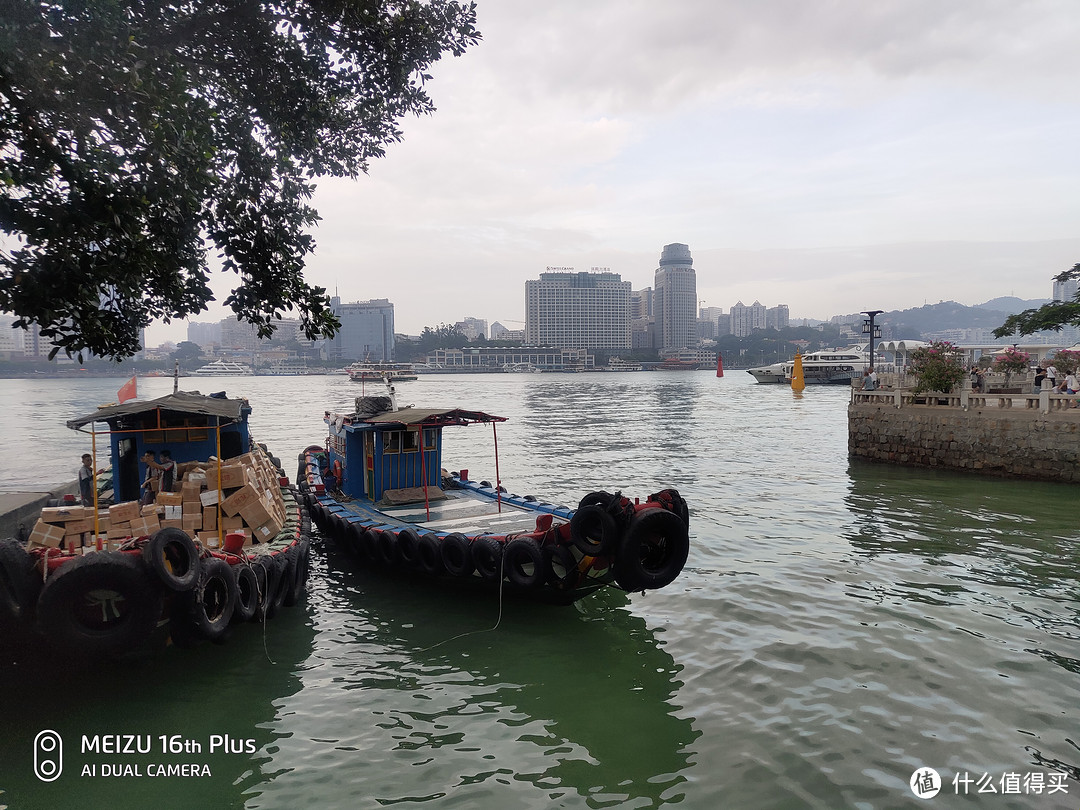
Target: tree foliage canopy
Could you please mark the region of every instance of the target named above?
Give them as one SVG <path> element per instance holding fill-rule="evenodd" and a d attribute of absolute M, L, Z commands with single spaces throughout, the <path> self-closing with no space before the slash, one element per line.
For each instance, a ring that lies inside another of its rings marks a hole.
<path fill-rule="evenodd" d="M 1080 325 L 1080 299 L 1071 301 L 1055 301 L 1035 309 L 1029 309 L 1017 314 L 1009 316 L 1001 326 L 993 330 L 993 334 L 999 338 L 1015 335 L 1030 335 L 1040 331 L 1049 330 L 1059 331 L 1064 325 Z M 1080 280 L 1080 262 L 1071 268 L 1054 277 L 1054 281 L 1063 282 L 1073 280 Z"/>
<path fill-rule="evenodd" d="M 203 311 L 213 295 L 208 285 L 210 257 L 240 278 L 225 303 L 266 337 L 285 311 L 298 311 L 306 337 L 332 336 L 338 326 L 324 288 L 307 285 L 302 276 L 305 258 L 315 247 L 310 231 L 319 217 L 309 204 L 316 176 L 357 176 L 402 134 L 397 122 L 406 114 L 428 114 L 435 108 L 424 89 L 428 68 L 447 51 L 457 56 L 478 40 L 474 5 L 445 0 L 22 0 L 0 4 L 0 229 L 6 237 L 0 255 L 0 309 L 20 316 L 19 327 L 37 322 L 43 335 L 69 354 L 85 350 L 119 359 L 138 351 L 138 330 L 156 318 L 167 322 Z"/>

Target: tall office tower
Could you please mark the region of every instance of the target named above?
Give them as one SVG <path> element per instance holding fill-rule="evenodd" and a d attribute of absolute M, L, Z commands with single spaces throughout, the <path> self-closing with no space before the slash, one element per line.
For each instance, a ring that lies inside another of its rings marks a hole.
<path fill-rule="evenodd" d="M 381 299 L 343 304 L 337 296 L 331 298 L 331 309 L 341 322 L 341 328 L 335 338 L 327 343 L 328 357 L 334 361 L 392 362 L 394 358 L 394 306 L 386 299 Z"/>
<path fill-rule="evenodd" d="M 689 248 L 684 244 L 675 243 L 664 246 L 659 265 L 655 273 L 654 312 L 660 351 L 698 346 L 697 331 L 697 306 L 696 277 Z"/>
<path fill-rule="evenodd" d="M 593 272 L 576 272 L 571 268 L 549 268 L 538 279 L 525 282 L 526 340 L 527 345 L 559 348 L 626 349 L 631 347 L 630 303 L 632 283 L 622 281 L 619 274 L 610 272 L 605 268 L 592 268 Z"/>
<path fill-rule="evenodd" d="M 256 344 L 257 339 L 255 326 L 245 321 L 239 321 L 234 317 L 222 319 L 219 323 L 220 331 L 220 346 L 225 349 L 252 351 Z"/>
<path fill-rule="evenodd" d="M 698 333 L 700 338 L 705 339 L 714 339 L 718 337 L 717 327 L 719 319 L 723 314 L 723 308 L 719 307 L 703 307 L 699 309 L 698 326 Z"/>

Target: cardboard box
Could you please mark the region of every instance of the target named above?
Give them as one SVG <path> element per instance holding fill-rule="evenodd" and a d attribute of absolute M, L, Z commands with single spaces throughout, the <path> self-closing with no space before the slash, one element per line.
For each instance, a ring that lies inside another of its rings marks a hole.
<path fill-rule="evenodd" d="M 160 524 L 161 528 L 170 528 L 183 529 L 183 520 L 178 518 L 179 519 L 166 519 L 161 521 Z"/>
<path fill-rule="evenodd" d="M 201 515 L 203 507 L 199 501 L 189 501 L 185 500 L 182 505 L 182 512 L 183 516 L 194 515 Z"/>
<path fill-rule="evenodd" d="M 252 484 L 246 484 L 229 496 L 222 502 L 221 507 L 227 516 L 234 516 L 240 512 L 240 510 L 251 503 L 259 501 L 260 496 L 258 491 Z"/>
<path fill-rule="evenodd" d="M 80 553 L 83 546 L 83 536 L 82 532 L 77 534 L 69 535 L 65 535 L 63 542 L 64 548 L 69 551 L 75 553 Z"/>
<path fill-rule="evenodd" d="M 227 533 L 242 530 L 244 526 L 242 517 L 238 515 L 234 517 L 223 517 L 219 520 L 222 531 Z"/>
<path fill-rule="evenodd" d="M 94 522 L 92 518 L 88 518 L 83 520 L 73 521 L 64 524 L 63 529 L 64 536 L 67 537 L 74 535 L 80 535 L 86 532 L 90 532 L 94 530 Z"/>
<path fill-rule="evenodd" d="M 183 506 L 179 504 L 174 506 L 165 506 L 163 518 L 167 521 L 181 521 L 183 516 Z"/>
<path fill-rule="evenodd" d="M 183 483 L 181 492 L 183 501 L 198 500 L 203 486 L 200 483 L 187 481 Z"/>
<path fill-rule="evenodd" d="M 220 492 L 216 489 L 210 489 L 200 493 L 200 501 L 202 506 L 205 507 L 214 505 L 218 503 Z"/>
<path fill-rule="evenodd" d="M 221 542 L 217 531 L 200 531 L 198 534 L 198 540 L 206 547 L 212 549 L 217 549 L 221 547 Z"/>
<path fill-rule="evenodd" d="M 218 521 L 217 508 L 215 507 L 203 508 L 202 515 L 202 528 L 206 530 L 216 530 Z"/>
<path fill-rule="evenodd" d="M 267 522 L 252 529 L 251 533 L 254 540 L 260 543 L 266 543 L 273 539 L 281 531 L 283 524 L 273 518 Z"/>
<path fill-rule="evenodd" d="M 109 517 L 110 521 L 114 526 L 120 523 L 126 523 L 136 518 L 140 517 L 140 505 L 138 501 L 130 501 L 112 505 L 109 508 Z"/>
<path fill-rule="evenodd" d="M 140 516 L 145 517 L 158 517 L 161 513 L 162 507 L 156 503 L 143 505 L 140 511 Z"/>
<path fill-rule="evenodd" d="M 202 515 L 200 511 L 198 514 L 193 515 L 185 514 L 182 520 L 182 529 L 189 534 L 196 532 L 202 528 Z"/>
<path fill-rule="evenodd" d="M 114 547 L 114 541 L 127 539 L 131 537 L 132 535 L 130 528 L 125 524 L 125 528 L 113 528 L 108 531 L 106 536 L 109 542 L 109 550 L 116 550 Z"/>
<path fill-rule="evenodd" d="M 172 493 L 160 492 L 156 496 L 156 503 L 165 506 L 180 506 L 184 500 L 181 492 Z"/>
<path fill-rule="evenodd" d="M 223 465 L 220 470 L 220 486 L 224 489 L 240 487 L 247 483 L 246 470 L 242 465 L 234 464 Z M 214 479 L 207 478 L 209 484 L 214 484 Z"/>
<path fill-rule="evenodd" d="M 240 514 L 243 519 L 245 524 L 250 527 L 257 527 L 266 523 L 274 518 L 272 513 L 265 503 L 260 500 L 247 504 L 240 510 Z"/>
<path fill-rule="evenodd" d="M 47 523 L 54 524 L 83 520 L 92 513 L 92 509 L 81 506 L 60 506 L 56 507 L 46 507 L 41 509 L 41 520 Z"/>
<path fill-rule="evenodd" d="M 62 526 L 47 523 L 39 518 L 30 534 L 29 541 L 30 545 L 58 548 L 64 536 L 64 530 Z"/>

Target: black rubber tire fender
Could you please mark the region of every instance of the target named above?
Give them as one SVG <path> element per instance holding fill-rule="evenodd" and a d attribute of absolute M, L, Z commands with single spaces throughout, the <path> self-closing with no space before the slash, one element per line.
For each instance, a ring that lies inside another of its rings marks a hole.
<path fill-rule="evenodd" d="M 352 557 L 357 558 L 363 558 L 362 539 L 362 535 L 366 530 L 360 523 L 351 523 L 346 531 L 346 535 L 343 544 L 343 548 L 346 553 Z"/>
<path fill-rule="evenodd" d="M 573 515 L 570 522 L 571 542 L 585 555 L 596 557 L 613 554 L 618 545 L 619 533 L 615 520 L 605 507 L 595 503 L 579 508 Z"/>
<path fill-rule="evenodd" d="M 627 591 L 662 588 L 674 580 L 682 570 L 688 557 L 689 541 L 687 526 L 676 513 L 660 508 L 645 508 L 635 515 L 615 557 L 614 569 L 616 582 Z"/>
<path fill-rule="evenodd" d="M 327 522 L 328 524 L 327 531 L 334 541 L 340 544 L 344 543 L 349 523 L 345 518 L 338 514 L 330 513 Z"/>
<path fill-rule="evenodd" d="M 274 601 L 282 574 L 280 563 L 276 556 L 266 555 L 259 555 L 252 560 L 252 567 L 257 579 L 259 596 L 254 619 L 259 622 L 272 618 L 277 613 Z"/>
<path fill-rule="evenodd" d="M 387 567 L 394 568 L 400 566 L 401 558 L 397 536 L 392 531 L 381 529 L 377 529 L 373 531 L 378 551 L 378 560 Z"/>
<path fill-rule="evenodd" d="M 487 582 L 497 582 L 502 579 L 503 571 L 503 561 L 504 545 L 492 537 L 478 537 L 472 541 L 470 550 L 474 567 L 481 578 Z"/>
<path fill-rule="evenodd" d="M 577 560 L 569 547 L 561 544 L 548 544 L 542 548 L 545 564 L 545 573 L 547 581 L 561 588 L 571 588 L 578 581 L 579 575 L 577 567 Z"/>
<path fill-rule="evenodd" d="M 441 559 L 446 572 L 455 577 L 467 577 L 473 573 L 474 568 L 469 540 L 461 533 L 450 533 L 443 538 L 439 546 Z"/>
<path fill-rule="evenodd" d="M 242 561 L 233 566 L 237 587 L 237 598 L 232 617 L 232 623 L 249 622 L 254 618 L 258 606 L 259 594 L 258 580 L 254 570 L 246 561 Z"/>
<path fill-rule="evenodd" d="M 112 654 L 139 648 L 150 636 L 162 611 L 161 591 L 133 556 L 117 552 L 96 552 L 78 558 L 60 568 L 45 583 L 37 603 L 37 622 L 42 633 L 55 648 L 63 652 L 94 656 Z"/>
<path fill-rule="evenodd" d="M 199 580 L 201 565 L 199 549 L 189 535 L 180 529 L 170 527 L 158 530 L 141 549 L 141 560 L 166 589 L 177 592 L 185 592 L 191 590 Z"/>
<path fill-rule="evenodd" d="M 191 601 L 189 617 L 195 632 L 199 637 L 214 642 L 219 641 L 225 634 L 231 622 L 235 608 L 238 594 L 237 581 L 231 566 L 223 559 L 211 557 L 203 561 L 199 582 L 190 597 Z"/>
<path fill-rule="evenodd" d="M 29 619 L 42 587 L 42 576 L 36 569 L 33 557 L 28 553 L 20 542 L 14 539 L 0 540 L 0 622 L 7 620 L 18 622 Z"/>
<path fill-rule="evenodd" d="M 308 578 L 309 564 L 309 543 L 305 538 L 295 543 L 293 553 L 294 557 L 291 582 L 284 598 L 284 605 L 288 607 L 295 606 L 302 598 L 305 591 Z"/>
<path fill-rule="evenodd" d="M 441 551 L 441 542 L 438 536 L 432 533 L 427 533 L 420 537 L 418 552 L 419 567 L 425 573 L 432 576 L 438 576 L 445 573 L 445 567 L 442 562 Z"/>
<path fill-rule="evenodd" d="M 420 567 L 419 551 L 419 547 L 421 539 L 419 532 L 411 527 L 405 527 L 399 531 L 397 539 L 401 560 L 402 566 L 412 569 Z"/>
<path fill-rule="evenodd" d="M 505 547 L 503 564 L 505 568 L 506 575 L 513 584 L 526 588 L 534 588 L 542 586 L 546 579 L 546 569 L 544 557 L 539 546 L 533 538 L 519 537 L 508 542 Z"/>

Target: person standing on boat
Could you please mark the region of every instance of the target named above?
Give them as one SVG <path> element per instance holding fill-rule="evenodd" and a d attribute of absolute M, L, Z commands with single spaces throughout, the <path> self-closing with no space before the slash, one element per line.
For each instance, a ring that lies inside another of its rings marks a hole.
<path fill-rule="evenodd" d="M 79 469 L 78 474 L 81 502 L 83 506 L 93 506 L 94 501 L 93 496 L 94 479 L 93 462 L 92 454 L 86 453 L 81 456 L 82 464 Z"/>
<path fill-rule="evenodd" d="M 171 453 L 167 450 L 161 450 L 162 461 L 158 464 L 155 452 L 147 450 L 141 459 L 147 466 L 146 477 L 143 484 L 143 491 L 139 502 L 144 505 L 153 503 L 157 492 L 171 492 L 175 478 L 175 464 L 171 459 Z"/>

